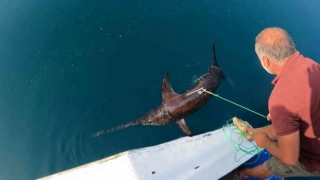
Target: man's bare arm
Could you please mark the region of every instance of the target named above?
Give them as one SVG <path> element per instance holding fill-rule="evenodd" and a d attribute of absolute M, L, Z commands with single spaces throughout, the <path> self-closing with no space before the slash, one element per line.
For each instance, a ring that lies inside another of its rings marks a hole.
<path fill-rule="evenodd" d="M 288 135 L 278 137 L 277 141 L 270 140 L 267 135 L 263 133 L 259 133 L 254 135 L 254 139 L 256 142 L 258 146 L 266 148 L 269 153 L 283 162 L 289 165 L 293 165 L 297 163 L 299 156 L 299 150 L 300 142 L 299 131 L 297 131 L 293 133 Z"/>

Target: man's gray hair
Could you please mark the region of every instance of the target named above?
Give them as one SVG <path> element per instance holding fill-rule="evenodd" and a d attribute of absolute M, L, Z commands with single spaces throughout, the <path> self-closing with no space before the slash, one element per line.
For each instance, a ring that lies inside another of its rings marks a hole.
<path fill-rule="evenodd" d="M 267 28 L 265 29 L 257 35 L 255 42 L 255 49 L 256 51 L 259 56 L 265 56 L 275 63 L 282 63 L 288 57 L 292 55 L 296 50 L 295 45 L 286 30 L 276 27 L 270 27 L 272 28 Z M 272 33 L 264 33 L 268 31 L 272 31 Z M 273 35 L 268 35 L 271 34 Z"/>

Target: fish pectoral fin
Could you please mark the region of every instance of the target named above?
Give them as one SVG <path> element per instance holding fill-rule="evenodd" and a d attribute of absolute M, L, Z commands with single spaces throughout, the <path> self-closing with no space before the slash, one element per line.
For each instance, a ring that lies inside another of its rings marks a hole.
<path fill-rule="evenodd" d="M 185 120 L 183 119 L 179 119 L 181 120 L 176 121 L 179 126 L 182 130 L 183 132 L 189 136 L 192 136 L 192 133 L 185 122 Z"/>

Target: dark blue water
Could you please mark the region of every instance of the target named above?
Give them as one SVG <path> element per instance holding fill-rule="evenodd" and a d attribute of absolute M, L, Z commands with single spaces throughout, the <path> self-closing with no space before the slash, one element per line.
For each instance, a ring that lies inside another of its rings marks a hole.
<path fill-rule="evenodd" d="M 235 0 L 186 0 L 182 1 L 172 0 L 153 1 L 149 0 L 125 1 L 98 0 L 94 1 L 84 0 L 65 1 L 61 0 L 0 0 L 0 160 L 0 179 L 34 179 L 84 164 L 108 156 L 131 149 L 154 145 L 185 136 L 175 123 L 161 127 L 143 126 L 135 127 L 96 138 L 91 138 L 91 134 L 101 129 L 108 128 L 136 119 L 152 108 L 161 103 L 161 85 L 164 74 L 168 72 L 174 89 L 178 92 L 182 92 L 191 86 L 194 80 L 203 74 L 211 63 L 211 41 L 216 39 L 216 49 L 219 63 L 228 77 L 219 87 L 219 94 L 267 115 L 267 99 L 272 88 L 270 81 L 274 78 L 261 68 L 254 51 L 254 37 L 264 28 L 270 26 L 279 26 L 288 30 L 301 53 L 320 62 L 319 44 L 320 44 L 319 1 L 315 0 L 304 1 L 294 0 L 273 1 Z M 237 116 L 249 121 L 255 126 L 268 124 L 264 119 L 217 99 L 213 98 L 206 106 L 193 115 L 187 118 L 187 122 L 195 135 L 220 128 L 230 117 Z"/>

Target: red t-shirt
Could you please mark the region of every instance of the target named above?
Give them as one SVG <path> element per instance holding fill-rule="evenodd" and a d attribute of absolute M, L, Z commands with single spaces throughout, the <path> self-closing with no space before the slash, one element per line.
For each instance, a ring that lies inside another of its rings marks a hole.
<path fill-rule="evenodd" d="M 299 130 L 300 132 L 300 153 L 299 160 L 306 169 L 310 171 L 320 171 L 320 65 L 312 60 L 304 57 L 298 52 L 295 53 L 287 62 L 284 66 L 282 72 L 271 82 L 275 85 L 269 99 L 269 109 L 272 119 L 272 123 L 277 136 L 282 136 L 291 134 Z"/>

